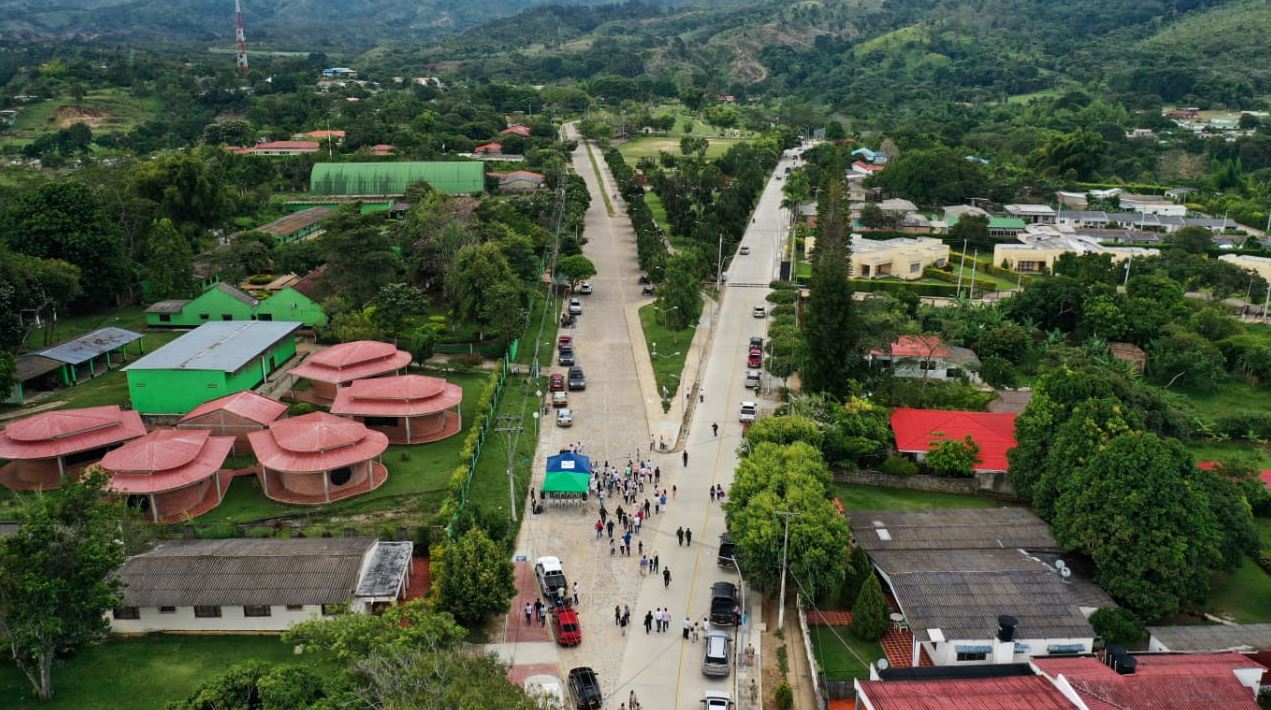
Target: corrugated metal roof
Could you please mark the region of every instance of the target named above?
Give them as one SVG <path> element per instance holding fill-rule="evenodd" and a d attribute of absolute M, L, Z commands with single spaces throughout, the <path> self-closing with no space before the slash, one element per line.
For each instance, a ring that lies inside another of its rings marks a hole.
<path fill-rule="evenodd" d="M 336 211 L 327 207 L 314 207 L 289 214 L 256 228 L 254 231 L 264 232 L 272 235 L 284 237 L 310 226 L 332 214 Z"/>
<path fill-rule="evenodd" d="M 156 302 L 150 306 L 144 311 L 147 313 L 172 314 L 181 312 L 190 301 L 187 299 L 170 299 Z"/>
<path fill-rule="evenodd" d="M 169 606 L 225 606 L 346 603 L 352 599 L 364 558 L 375 542 L 367 538 L 306 538 L 302 539 L 235 539 L 162 542 L 152 551 L 127 559 L 119 574 L 125 586 L 123 605 L 142 607 Z"/>
<path fill-rule="evenodd" d="M 849 511 L 853 533 L 861 546 L 871 553 L 877 550 L 957 550 L 994 549 L 1059 550 L 1058 546 L 1045 522 L 1025 508 L 1003 507 L 992 509 L 947 509 L 908 511 Z M 883 539 L 877 532 L 882 529 L 887 530 L 887 539 Z"/>
<path fill-rule="evenodd" d="M 62 362 L 34 353 L 17 356 L 15 378 L 19 382 L 30 380 L 52 371 L 62 366 Z"/>
<path fill-rule="evenodd" d="M 100 355 L 120 348 L 141 338 L 142 334 L 116 327 L 106 327 L 52 347 L 39 351 L 39 355 L 65 363 L 76 365 L 86 362 Z"/>
<path fill-rule="evenodd" d="M 206 323 L 129 365 L 124 370 L 157 370 L 162 369 L 236 371 L 304 324 L 298 322 L 276 321 L 221 321 Z"/>
<path fill-rule="evenodd" d="M 318 163 L 313 166 L 311 174 L 311 193 L 319 195 L 404 195 L 406 185 L 413 182 L 426 181 L 435 189 L 448 193 L 481 193 L 484 189 L 484 164 L 479 161 L 403 161 L 391 162 Z"/>
<path fill-rule="evenodd" d="M 1256 669 L 1261 665 L 1237 654 L 1170 656 L 1134 654 L 1138 669 L 1131 675 L 1121 675 L 1093 656 L 1073 658 L 1036 658 L 1032 661 L 1044 674 L 1052 678 L 1063 675 L 1091 710 L 1199 710 L 1204 708 L 1241 709 L 1255 710 L 1259 707 L 1250 689 L 1244 686 L 1234 674 L 1234 670 L 1244 668 Z"/>
<path fill-rule="evenodd" d="M 1041 676 L 907 681 L 860 681 L 861 690 L 868 707 L 878 710 L 1059 710 L 1076 707 L 1050 681 Z"/>
<path fill-rule="evenodd" d="M 213 288 L 222 292 L 236 300 L 251 308 L 254 308 L 261 302 L 245 292 L 225 282 L 218 282 Z"/>
<path fill-rule="evenodd" d="M 1252 652 L 1271 650 L 1271 622 L 1260 624 L 1159 626 L 1148 626 L 1151 636 L 1170 651 L 1191 652 L 1207 652 L 1237 650 Z"/>
<path fill-rule="evenodd" d="M 363 597 L 394 597 L 402 587 L 406 572 L 410 565 L 413 548 L 412 542 L 391 542 L 381 541 L 375 544 L 370 560 L 357 587 L 356 596 Z"/>
<path fill-rule="evenodd" d="M 940 629 L 947 640 L 971 640 L 992 638 L 997 630 L 999 615 L 1010 615 L 1018 620 L 1016 639 L 1093 639 L 1093 631 L 1064 584 L 1053 571 L 1040 569 L 1036 571 L 974 572 L 916 572 L 889 576 L 892 589 L 917 640 L 929 641 L 929 629 Z"/>

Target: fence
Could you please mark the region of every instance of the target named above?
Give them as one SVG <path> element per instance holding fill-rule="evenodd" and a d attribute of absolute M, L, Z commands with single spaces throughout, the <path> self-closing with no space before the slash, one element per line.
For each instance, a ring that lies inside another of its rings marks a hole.
<path fill-rule="evenodd" d="M 823 684 L 824 678 L 812 642 L 801 594 L 796 594 L 796 606 L 798 622 L 803 643 L 803 650 L 806 656 L 813 684 L 814 693 L 818 700 L 819 707 L 823 710 L 828 707 L 826 689 Z"/>
<path fill-rule="evenodd" d="M 1015 497 L 1015 492 L 1005 472 L 975 472 L 973 476 L 964 478 L 944 477 L 920 474 L 908 476 L 890 474 L 874 471 L 848 471 L 836 470 L 833 474 L 836 483 L 853 484 L 968 495 L 988 495 L 1009 498 Z"/>

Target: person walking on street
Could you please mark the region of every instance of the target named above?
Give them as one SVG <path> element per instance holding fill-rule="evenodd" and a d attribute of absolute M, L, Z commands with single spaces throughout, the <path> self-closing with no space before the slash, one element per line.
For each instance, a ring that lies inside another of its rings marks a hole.
<path fill-rule="evenodd" d="M 578 581 L 574 581 L 572 589 L 573 593 L 573 602 L 575 605 L 579 604 L 579 590 Z"/>
<path fill-rule="evenodd" d="M 717 437 L 718 435 L 718 430 L 719 428 L 717 423 L 712 423 L 711 427 L 713 431 L 713 435 Z"/>
<path fill-rule="evenodd" d="M 600 539 L 602 537 L 604 529 L 604 524 L 598 518 L 594 526 L 595 529 L 596 539 Z"/>
<path fill-rule="evenodd" d="M 658 553 L 654 550 L 652 561 L 652 570 L 655 574 L 659 569 L 659 558 Z"/>
<path fill-rule="evenodd" d="M 699 640 L 699 628 L 697 623 L 693 622 L 690 632 L 691 641 L 695 643 Z"/>
<path fill-rule="evenodd" d="M 653 620 L 653 616 L 652 611 L 646 611 L 646 615 L 644 618 L 644 626 L 646 630 L 646 636 L 650 633 L 652 626 Z"/>
<path fill-rule="evenodd" d="M 687 467 L 689 455 L 686 448 L 682 453 L 682 457 L 683 465 Z"/>
<path fill-rule="evenodd" d="M 529 602 L 526 602 L 524 610 L 526 622 L 527 625 L 532 624 L 531 619 L 533 607 Z"/>
<path fill-rule="evenodd" d="M 621 613 L 621 609 L 619 605 L 615 605 L 615 625 L 618 625 L 620 623 Z"/>
<path fill-rule="evenodd" d="M 615 542 L 611 537 L 609 541 L 609 553 L 611 557 L 614 557 L 616 552 Z"/>
<path fill-rule="evenodd" d="M 689 617 L 686 616 L 683 621 L 682 636 L 683 640 L 688 640 L 690 635 L 691 627 L 691 623 Z"/>
<path fill-rule="evenodd" d="M 685 546 L 691 546 L 692 533 L 690 529 L 686 528 L 684 536 L 685 538 Z"/>
<path fill-rule="evenodd" d="M 668 588 L 671 581 L 671 574 L 668 567 L 663 569 L 664 588 Z"/>
<path fill-rule="evenodd" d="M 641 576 L 645 576 L 647 573 L 648 561 L 642 554 L 639 562 L 640 568 L 640 572 Z"/>
<path fill-rule="evenodd" d="M 613 537 L 614 521 L 611 520 L 606 523 L 608 534 L 608 536 L 612 541 Z"/>
<path fill-rule="evenodd" d="M 682 526 L 677 529 L 676 533 L 679 546 L 683 546 L 685 534 L 684 533 L 684 529 Z"/>
<path fill-rule="evenodd" d="M 758 702 L 758 689 L 756 681 L 753 677 L 750 681 L 749 690 L 750 701 L 753 705 Z"/>
<path fill-rule="evenodd" d="M 625 615 L 621 617 L 619 627 L 620 625 L 620 633 L 622 636 L 626 636 L 627 629 L 629 622 L 629 615 Z"/>
<path fill-rule="evenodd" d="M 699 388 L 699 401 L 700 403 L 704 403 L 704 388 Z"/>
<path fill-rule="evenodd" d="M 715 501 L 715 488 L 713 484 L 709 489 L 708 493 L 710 501 L 713 502 Z"/>

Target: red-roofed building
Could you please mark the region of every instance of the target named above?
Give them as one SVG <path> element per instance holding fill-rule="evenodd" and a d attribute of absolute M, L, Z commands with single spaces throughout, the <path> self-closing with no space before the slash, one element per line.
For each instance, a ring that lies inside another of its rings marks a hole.
<path fill-rule="evenodd" d="M 391 156 L 396 150 L 395 146 L 388 144 L 376 144 L 371 146 L 370 151 L 371 155 L 381 157 Z"/>
<path fill-rule="evenodd" d="M 203 514 L 219 505 L 232 478 L 232 474 L 221 468 L 234 445 L 233 437 L 214 436 L 207 430 L 156 430 L 106 454 L 102 461 L 102 467 L 111 474 L 110 490 L 127 497 L 130 504 L 140 509 L 153 523 L 179 522 Z"/>
<path fill-rule="evenodd" d="M 964 378 L 972 382 L 979 382 L 978 370 L 981 362 L 974 352 L 966 348 L 945 345 L 939 335 L 902 336 L 885 349 L 871 349 L 867 355 L 867 361 L 873 366 L 892 369 L 893 376 L 914 379 L 924 379 L 942 381 Z"/>
<path fill-rule="evenodd" d="M 334 400 L 339 388 L 356 380 L 398 373 L 408 366 L 412 356 L 390 344 L 377 341 L 362 340 L 339 344 L 313 354 L 302 364 L 291 369 L 292 375 L 310 380 L 313 386 L 311 390 L 294 393 L 297 398 L 328 407 Z"/>
<path fill-rule="evenodd" d="M 885 165 L 879 165 L 868 163 L 861 161 L 856 161 L 851 164 L 852 171 L 861 174 L 868 175 L 880 172 L 885 168 Z"/>
<path fill-rule="evenodd" d="M 291 155 L 315 153 L 320 149 L 320 144 L 316 141 L 300 141 L 285 140 L 281 141 L 272 141 L 259 143 L 252 147 L 251 153 L 259 155 Z"/>
<path fill-rule="evenodd" d="M 1076 707 L 1056 686 L 1043 676 L 1023 676 L 930 680 L 855 681 L 858 706 L 875 710 L 1069 710 Z"/>
<path fill-rule="evenodd" d="M 315 130 L 300 134 L 314 140 L 323 141 L 321 140 L 336 139 L 343 140 L 346 136 L 345 130 Z"/>
<path fill-rule="evenodd" d="M 349 417 L 387 435 L 392 444 L 418 444 L 441 440 L 458 433 L 462 425 L 460 406 L 463 398 L 462 388 L 441 378 L 413 375 L 357 380 L 339 390 L 331 407 L 331 414 Z"/>
<path fill-rule="evenodd" d="M 0 433 L 0 458 L 10 461 L 0 471 L 0 484 L 15 490 L 45 490 L 57 488 L 68 475 L 76 473 L 97 462 L 110 451 L 128 441 L 145 435 L 146 430 L 138 412 L 121 410 L 117 404 L 95 407 L 44 412 L 10 423 Z"/>
<path fill-rule="evenodd" d="M 387 480 L 388 471 L 378 459 L 389 445 L 386 434 L 371 430 L 361 423 L 322 412 L 315 413 L 276 421 L 268 429 L 250 433 L 249 438 L 260 465 L 261 486 L 268 498 L 294 504 L 323 504 L 375 490 Z"/>
<path fill-rule="evenodd" d="M 1069 686 L 1090 710 L 1200 710 L 1208 708 L 1231 710 L 1256 710 L 1259 706 L 1255 699 L 1264 667 L 1239 653 L 1222 654 L 1134 655 L 1135 667 L 1128 673 L 1119 672 L 1093 656 L 1065 658 L 1034 658 L 1031 665 L 1059 687 Z"/>
<path fill-rule="evenodd" d="M 233 453 L 237 455 L 250 455 L 251 449 L 247 434 L 253 431 L 260 431 L 284 415 L 287 409 L 286 405 L 250 391 L 243 391 L 203 403 L 178 420 L 176 428 L 182 430 L 208 430 L 220 436 L 234 437 Z"/>
<path fill-rule="evenodd" d="M 531 128 L 522 124 L 512 124 L 501 131 L 501 134 L 513 134 L 525 138 L 529 138 L 531 135 Z"/>
<path fill-rule="evenodd" d="M 519 170 L 508 172 L 492 172 L 486 173 L 498 179 L 499 191 L 503 193 L 514 192 L 527 192 L 537 190 L 543 187 L 545 183 L 545 178 L 543 174 L 525 170 Z"/>
<path fill-rule="evenodd" d="M 890 419 L 898 452 L 913 455 L 922 462 L 934 443 L 944 440 L 961 440 L 969 435 L 980 447 L 979 461 L 973 470 L 991 472 L 1006 471 L 1008 467 L 1006 452 L 1015 446 L 1015 414 L 899 408 L 892 411 Z"/>
<path fill-rule="evenodd" d="M 496 142 L 492 142 L 480 145 L 474 148 L 474 153 L 479 154 L 487 154 L 496 155 L 502 153 L 503 144 Z"/>

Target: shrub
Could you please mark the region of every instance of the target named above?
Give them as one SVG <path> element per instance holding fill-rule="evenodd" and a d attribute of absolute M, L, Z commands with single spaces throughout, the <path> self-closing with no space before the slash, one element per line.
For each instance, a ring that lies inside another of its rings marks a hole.
<path fill-rule="evenodd" d="M 870 575 L 863 584 L 852 609 L 853 618 L 849 628 L 852 634 L 863 640 L 878 641 L 886 631 L 888 626 L 888 618 L 887 609 L 879 581 L 876 576 Z"/>
<path fill-rule="evenodd" d="M 917 464 L 903 455 L 894 454 L 887 457 L 881 465 L 880 470 L 884 473 L 891 475 L 902 476 L 911 476 L 917 474 L 918 470 Z"/>
<path fill-rule="evenodd" d="M 480 355 L 475 353 L 469 353 L 460 355 L 450 358 L 449 363 L 451 369 L 458 374 L 470 374 L 480 367 L 482 359 Z"/>
<path fill-rule="evenodd" d="M 275 278 L 270 275 L 266 274 L 251 275 L 247 280 L 249 284 L 256 285 L 266 285 L 272 282 Z"/>
<path fill-rule="evenodd" d="M 776 280 L 769 283 L 769 287 L 775 291 L 793 291 L 796 287 L 793 282 L 787 281 Z"/>
<path fill-rule="evenodd" d="M 294 402 L 288 406 L 288 415 L 294 417 L 314 412 L 316 409 L 313 404 L 306 402 Z"/>
<path fill-rule="evenodd" d="M 789 710 L 793 707 L 794 701 L 793 692 L 791 686 L 783 680 L 776 688 L 774 692 L 774 699 L 779 710 Z"/>
<path fill-rule="evenodd" d="M 926 457 L 926 464 L 934 472 L 939 475 L 948 476 L 967 477 L 972 475 L 975 465 L 979 460 L 980 447 L 968 434 L 962 441 L 954 440 L 941 440 L 932 447 Z"/>
<path fill-rule="evenodd" d="M 1108 644 L 1114 644 L 1132 645 L 1142 640 L 1146 633 L 1143 622 L 1129 609 L 1119 608 L 1098 608 L 1091 616 L 1089 620 L 1096 634 Z"/>
<path fill-rule="evenodd" d="M 783 316 L 793 316 L 795 313 L 795 307 L 790 304 L 781 304 L 773 307 L 769 312 L 770 317 Z"/>
<path fill-rule="evenodd" d="M 797 294 L 794 290 L 781 290 L 769 293 L 765 298 L 768 302 L 780 305 L 789 305 L 795 302 Z"/>
<path fill-rule="evenodd" d="M 1256 560 L 1257 564 L 1268 574 L 1271 575 L 1271 553 L 1264 551 L 1258 553 Z"/>
<path fill-rule="evenodd" d="M 1016 369 L 1009 361 L 1002 357 L 995 355 L 984 358 L 979 373 L 984 382 L 995 388 L 1014 388 L 1018 380 Z"/>

